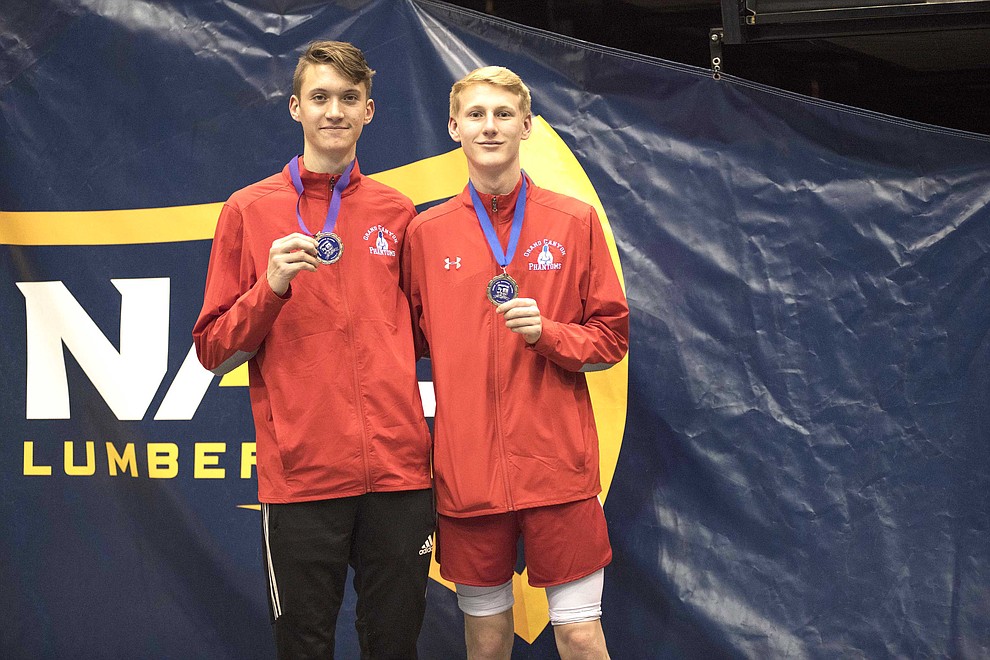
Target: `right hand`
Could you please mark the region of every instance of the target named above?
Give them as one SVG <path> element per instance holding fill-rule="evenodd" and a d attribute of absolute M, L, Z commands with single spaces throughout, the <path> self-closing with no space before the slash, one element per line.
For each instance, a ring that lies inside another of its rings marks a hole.
<path fill-rule="evenodd" d="M 290 282 L 302 271 L 315 272 L 320 264 L 317 255 L 317 241 L 312 237 L 296 232 L 273 241 L 269 254 L 267 273 L 268 282 L 273 291 L 279 296 L 283 296 L 288 289 Z"/>

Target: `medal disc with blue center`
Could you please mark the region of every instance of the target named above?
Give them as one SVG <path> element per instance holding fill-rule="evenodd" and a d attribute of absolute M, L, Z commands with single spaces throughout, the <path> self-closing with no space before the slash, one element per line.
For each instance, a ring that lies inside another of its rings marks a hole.
<path fill-rule="evenodd" d="M 315 235 L 317 242 L 317 258 L 324 264 L 332 264 L 338 261 L 342 255 L 343 247 L 341 239 L 334 233 L 320 232 Z"/>
<path fill-rule="evenodd" d="M 488 284 L 487 289 L 487 297 L 494 305 L 498 306 L 515 298 L 518 294 L 518 286 L 515 280 L 504 273 L 493 277 Z"/>

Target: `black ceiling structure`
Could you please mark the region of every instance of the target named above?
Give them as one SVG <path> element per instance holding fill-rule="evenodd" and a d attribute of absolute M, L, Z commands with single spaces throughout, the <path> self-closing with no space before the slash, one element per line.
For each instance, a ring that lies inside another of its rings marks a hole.
<path fill-rule="evenodd" d="M 452 3 L 533 27 L 545 29 L 595 43 L 701 67 L 718 67 L 719 72 L 803 94 L 945 127 L 990 134 L 990 0 L 887 0 L 879 3 L 860 0 L 459 0 Z"/>

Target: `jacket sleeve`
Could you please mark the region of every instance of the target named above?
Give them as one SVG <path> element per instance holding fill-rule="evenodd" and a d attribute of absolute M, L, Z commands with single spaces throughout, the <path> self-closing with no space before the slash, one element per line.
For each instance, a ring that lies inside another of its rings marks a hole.
<path fill-rule="evenodd" d="M 408 226 L 404 236 L 400 257 L 401 268 L 400 275 L 400 285 L 408 301 L 416 359 L 429 358 L 429 349 L 423 329 L 422 298 L 419 279 L 414 273 L 413 261 L 418 257 L 414 254 L 417 238 L 415 232 L 416 222 Z"/>
<path fill-rule="evenodd" d="M 628 305 L 617 276 L 597 213 L 592 207 L 590 213 L 590 246 L 587 276 L 581 280 L 581 292 L 584 309 L 580 322 L 561 322 L 542 317 L 542 333 L 538 341 L 528 348 L 545 357 L 568 371 L 596 371 L 606 369 L 622 360 L 628 349 L 629 332 Z"/>
<path fill-rule="evenodd" d="M 221 211 L 212 247 L 206 282 L 203 307 L 193 329 L 193 336 L 198 358 L 204 367 L 218 375 L 226 373 L 252 357 L 258 350 L 274 323 L 282 307 L 291 296 L 291 287 L 284 298 L 280 298 L 271 288 L 264 272 L 259 279 L 252 256 L 245 241 L 242 217 L 237 208 L 228 202 Z"/>

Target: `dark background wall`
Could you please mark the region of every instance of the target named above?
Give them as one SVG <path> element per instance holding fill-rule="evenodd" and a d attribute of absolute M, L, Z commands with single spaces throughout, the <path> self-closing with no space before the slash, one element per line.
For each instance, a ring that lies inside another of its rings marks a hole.
<path fill-rule="evenodd" d="M 723 72 L 790 91 L 941 126 L 990 134 L 990 28 L 987 23 L 990 2 L 945 1 L 928 13 L 909 14 L 912 6 L 937 4 L 905 0 L 878 2 L 792 0 L 760 3 L 740 0 L 739 7 L 802 8 L 835 5 L 864 8 L 873 5 L 902 5 L 903 19 L 875 18 L 850 31 L 850 21 L 837 21 L 818 28 L 819 34 L 810 37 L 723 46 Z M 710 66 L 709 29 L 723 26 L 722 4 L 716 0 L 458 0 L 452 3 L 520 23 L 608 46 L 706 68 Z M 838 35 L 841 31 L 862 33 Z"/>

